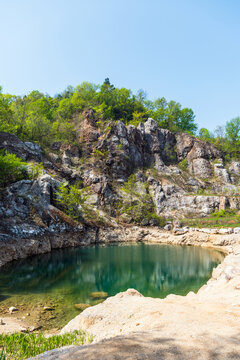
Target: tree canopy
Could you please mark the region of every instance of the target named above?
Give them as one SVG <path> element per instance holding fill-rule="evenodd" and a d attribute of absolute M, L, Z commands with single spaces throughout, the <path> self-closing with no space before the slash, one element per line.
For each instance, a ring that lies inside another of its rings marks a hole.
<path fill-rule="evenodd" d="M 0 86 L 0 131 L 6 131 L 11 132 L 17 135 L 23 140 L 35 141 L 45 145 L 54 140 L 71 141 L 75 140 L 74 126 L 72 120 L 75 114 L 80 114 L 85 108 L 92 108 L 101 120 L 122 120 L 124 123 L 136 125 L 140 122 L 144 122 L 148 117 L 152 117 L 158 122 L 159 126 L 174 131 L 185 131 L 193 134 L 197 131 L 197 126 L 195 122 L 195 116 L 192 109 L 186 108 L 182 109 L 180 104 L 174 101 L 168 101 L 163 97 L 152 101 L 147 99 L 147 97 L 143 90 L 138 91 L 136 95 L 130 90 L 125 88 L 116 88 L 107 77 L 101 86 L 86 81 L 75 87 L 69 86 L 62 92 L 52 97 L 35 90 L 24 96 L 18 96 L 2 93 L 2 89 Z"/>

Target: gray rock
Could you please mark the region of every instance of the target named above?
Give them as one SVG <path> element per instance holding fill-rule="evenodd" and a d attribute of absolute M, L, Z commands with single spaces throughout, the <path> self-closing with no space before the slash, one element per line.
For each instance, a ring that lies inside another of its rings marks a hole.
<path fill-rule="evenodd" d="M 229 171 L 235 175 L 240 176 L 240 162 L 234 161 L 232 161 L 229 167 Z"/>
<path fill-rule="evenodd" d="M 215 163 L 217 164 L 214 164 L 214 170 L 215 176 L 216 176 L 221 179 L 223 183 L 231 183 L 231 180 L 229 175 L 227 171 L 224 167 L 223 164 L 219 163 Z"/>
<path fill-rule="evenodd" d="M 182 223 L 180 220 L 174 220 L 173 223 L 173 227 L 176 228 L 182 228 L 183 224 Z"/>
<path fill-rule="evenodd" d="M 169 231 L 172 229 L 172 225 L 171 224 L 167 224 L 164 226 L 164 230 Z"/>
<path fill-rule="evenodd" d="M 42 161 L 42 151 L 39 145 L 29 142 L 24 143 L 16 136 L 12 134 L 4 132 L 0 132 L 0 149 L 4 149 L 10 153 L 12 153 L 16 155 L 24 160 L 29 160 Z"/>

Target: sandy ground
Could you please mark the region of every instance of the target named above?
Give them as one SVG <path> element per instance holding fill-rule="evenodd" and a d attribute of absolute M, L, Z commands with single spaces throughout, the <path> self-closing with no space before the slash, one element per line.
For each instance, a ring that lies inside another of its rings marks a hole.
<path fill-rule="evenodd" d="M 2 322 L 0 325 L 0 333 L 3 334 L 11 333 L 21 331 L 28 331 L 29 327 L 24 321 L 19 319 L 13 318 L 9 316 L 10 317 L 1 317 Z"/>

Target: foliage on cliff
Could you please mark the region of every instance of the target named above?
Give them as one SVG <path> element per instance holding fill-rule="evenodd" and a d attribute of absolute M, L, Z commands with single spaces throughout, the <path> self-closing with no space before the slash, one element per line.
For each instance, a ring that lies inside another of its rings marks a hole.
<path fill-rule="evenodd" d="M 7 185 L 12 183 L 23 179 L 27 179 L 36 178 L 42 171 L 42 165 L 40 164 L 32 165 L 25 162 L 14 154 L 8 153 L 4 153 L 4 151 L 0 151 L 0 188 Z"/>
<path fill-rule="evenodd" d="M 219 149 L 221 150 L 224 155 L 226 161 L 233 159 L 240 159 L 240 117 L 236 117 L 226 122 L 226 126 L 218 126 L 212 134 L 207 128 L 201 128 L 199 131 L 199 137 L 201 140 L 208 141 L 215 145 Z"/>
<path fill-rule="evenodd" d="M 56 201 L 62 205 L 63 205 L 65 211 L 68 215 L 74 219 L 79 219 L 81 216 L 86 207 L 85 203 L 86 199 L 86 194 L 85 189 L 81 188 L 80 188 L 79 184 L 76 184 L 72 186 L 67 186 L 67 184 L 63 183 L 59 186 L 57 194 L 56 195 Z"/>
<path fill-rule="evenodd" d="M 197 126 L 194 121 L 194 114 L 192 110 L 187 108 L 182 109 L 180 104 L 174 101 L 167 102 L 165 98 L 160 98 L 153 101 L 147 100 L 145 93 L 141 90 L 135 95 L 129 90 L 125 88 L 115 88 L 107 78 L 101 86 L 86 82 L 84 82 L 74 88 L 70 86 L 63 92 L 52 97 L 35 90 L 28 95 L 22 96 L 18 96 L 0 93 L 0 131 L 4 131 L 12 133 L 16 135 L 22 140 L 35 141 L 42 145 L 47 145 L 52 142 L 57 140 L 73 143 L 76 139 L 76 120 L 81 121 L 81 112 L 87 108 L 92 108 L 95 112 L 100 121 L 114 120 L 121 120 L 127 124 L 137 124 L 141 121 L 145 121 L 149 117 L 155 118 L 160 127 L 175 131 L 186 131 L 192 133 L 196 132 Z"/>
<path fill-rule="evenodd" d="M 16 135 L 23 141 L 33 141 L 38 143 L 44 147 L 55 141 L 60 141 L 68 143 L 75 143 L 77 140 L 77 130 L 81 123 L 81 114 L 85 109 L 90 108 L 94 110 L 97 119 L 99 119 L 99 123 L 104 123 L 110 120 L 114 121 L 121 120 L 126 124 L 130 124 L 137 125 L 141 122 L 145 122 L 148 117 L 154 118 L 157 122 L 159 127 L 167 129 L 173 132 L 187 132 L 198 136 L 203 140 L 211 142 L 223 152 L 226 160 L 235 159 L 240 159 L 240 118 L 237 117 L 227 122 L 225 127 L 218 126 L 216 130 L 212 134 L 207 128 L 201 128 L 197 135 L 197 126 L 193 110 L 189 108 L 182 108 L 178 102 L 174 101 L 168 101 L 163 97 L 159 97 L 153 101 L 148 99 L 144 91 L 140 90 L 134 95 L 131 90 L 124 88 L 116 88 L 107 78 L 102 85 L 96 85 L 92 83 L 85 82 L 75 87 L 69 86 L 61 93 L 57 94 L 53 97 L 35 90 L 28 95 L 20 96 L 7 94 L 3 94 L 0 86 L 0 131 L 10 132 Z"/>
<path fill-rule="evenodd" d="M 149 192 L 148 184 L 147 182 L 137 183 L 137 178 L 135 174 L 132 174 L 124 184 L 122 188 L 123 197 L 121 201 L 119 202 L 118 207 L 119 214 L 124 217 L 126 222 L 126 214 L 129 221 L 137 224 L 146 225 L 153 224 L 161 226 L 165 226 L 165 220 L 161 217 L 155 214 L 156 209 L 153 201 L 152 197 Z"/>

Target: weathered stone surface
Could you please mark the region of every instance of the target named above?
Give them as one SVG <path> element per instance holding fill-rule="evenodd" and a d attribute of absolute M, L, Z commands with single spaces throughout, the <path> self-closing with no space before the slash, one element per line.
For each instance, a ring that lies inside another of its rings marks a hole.
<path fill-rule="evenodd" d="M 240 175 L 240 162 L 234 161 L 232 161 L 229 167 L 229 171 L 234 174 L 238 176 Z"/>
<path fill-rule="evenodd" d="M 224 167 L 223 164 L 216 163 L 215 165 L 214 163 L 214 172 L 216 176 L 220 178 L 223 182 L 224 183 L 231 183 L 231 180 L 229 175 L 227 171 Z"/>
<path fill-rule="evenodd" d="M 156 122 L 150 118 L 144 123 L 140 123 L 137 127 L 130 125 L 126 126 L 122 121 L 110 124 L 106 131 L 102 130 L 92 110 L 87 110 L 77 119 L 81 124 L 78 131 L 78 136 L 82 142 L 81 151 L 77 145 L 65 144 L 58 142 L 51 144 L 51 152 L 47 158 L 42 157 L 41 150 L 38 145 L 30 143 L 23 143 L 15 135 L 0 133 L 1 147 L 14 152 L 26 160 L 43 158 L 43 165 L 53 173 L 54 177 L 46 174 L 36 180 L 23 180 L 12 185 L 5 189 L 0 198 L 0 239 L 6 240 L 28 238 L 34 241 L 29 243 L 29 253 L 38 251 L 38 245 L 34 244 L 35 237 L 54 235 L 50 248 L 54 248 L 62 246 L 72 246 L 72 242 L 67 240 L 62 244 L 61 234 L 80 232 L 78 224 L 64 214 L 55 199 L 55 194 L 61 181 L 66 181 L 72 185 L 81 180 L 84 186 L 88 188 L 89 195 L 85 203 L 91 206 L 116 228 L 116 216 L 121 222 L 130 223 L 134 220 L 127 214 L 119 214 L 116 209 L 124 197 L 122 186 L 131 174 L 135 173 L 136 179 L 135 186 L 138 193 L 145 196 L 148 192 L 153 201 L 158 215 L 175 219 L 186 216 L 190 217 L 205 216 L 220 209 L 240 209 L 237 182 L 237 163 L 233 162 L 229 169 L 231 173 L 231 179 L 223 163 L 220 152 L 210 144 L 199 140 L 188 134 L 178 133 L 174 134 L 167 130 L 159 128 Z M 126 236 L 125 232 L 115 236 L 104 229 L 104 241 L 99 235 L 97 241 L 102 242 L 118 241 Z M 144 227 L 151 225 L 157 225 L 155 221 L 146 217 L 141 220 Z M 15 249 L 9 248 L 10 257 L 16 258 Z M 182 167 L 178 166 L 180 161 L 185 160 Z M 189 230 L 177 231 L 178 235 Z M 80 235 L 88 238 L 87 232 Z M 207 196 L 199 193 L 210 192 Z M 97 229 L 100 235 L 103 229 Z M 97 232 L 93 227 L 92 232 Z"/>
<path fill-rule="evenodd" d="M 12 134 L 4 132 L 0 132 L 0 149 L 3 149 L 7 151 L 16 155 L 24 160 L 32 160 L 41 161 L 42 159 L 42 151 L 39 145 L 29 142 L 23 142 L 16 136 Z"/>

